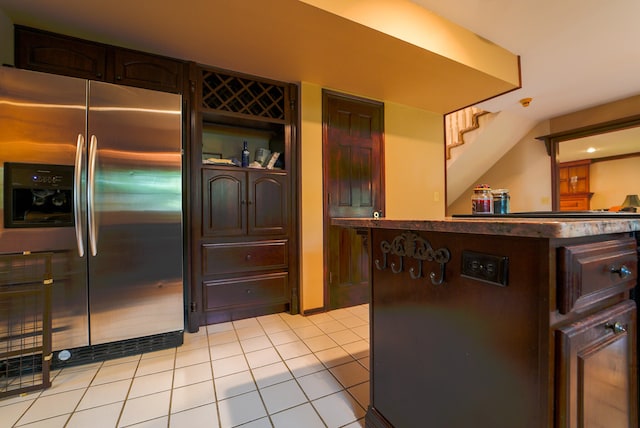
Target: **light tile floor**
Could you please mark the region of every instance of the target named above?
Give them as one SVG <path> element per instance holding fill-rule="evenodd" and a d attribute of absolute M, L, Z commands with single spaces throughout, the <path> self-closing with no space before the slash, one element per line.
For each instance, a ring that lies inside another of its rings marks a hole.
<path fill-rule="evenodd" d="M 355 428 L 364 426 L 364 414 L 369 402 L 369 321 L 368 304 L 305 317 L 300 315 L 277 314 L 208 326 L 193 334 L 185 333 L 184 345 L 177 348 L 93 364 L 66 368 L 52 372 L 52 387 L 46 390 L 0 400 L 0 427 L 50 428 L 61 427 L 95 428 L 112 427 L 264 428 L 268 427 L 285 428 Z"/>

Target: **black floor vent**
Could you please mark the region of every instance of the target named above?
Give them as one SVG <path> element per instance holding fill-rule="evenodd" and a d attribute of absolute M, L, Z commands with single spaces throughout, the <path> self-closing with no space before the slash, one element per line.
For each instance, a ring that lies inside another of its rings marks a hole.
<path fill-rule="evenodd" d="M 52 369 L 59 369 L 65 367 L 91 363 L 145 353 L 181 346 L 183 343 L 183 331 L 172 332 L 108 343 L 77 348 L 61 351 L 55 351 L 52 361 Z M 60 359 L 61 353 L 63 357 L 69 355 L 68 360 Z"/>

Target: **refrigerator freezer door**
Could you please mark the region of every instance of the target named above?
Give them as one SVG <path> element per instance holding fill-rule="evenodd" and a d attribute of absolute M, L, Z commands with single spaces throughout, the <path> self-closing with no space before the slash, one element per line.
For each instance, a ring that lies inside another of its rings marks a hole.
<path fill-rule="evenodd" d="M 174 331 L 182 330 L 184 325 L 183 281 L 182 268 L 182 168 L 181 97 L 177 95 L 90 81 L 88 129 L 87 140 L 95 144 L 95 170 L 89 174 L 93 181 L 88 184 L 92 205 L 88 211 L 94 213 L 88 239 L 95 247 L 95 257 L 89 251 L 89 304 L 91 316 L 90 328 L 91 344 L 97 344 Z"/>
<path fill-rule="evenodd" d="M 74 167 L 78 137 L 85 134 L 86 126 L 86 81 L 72 78 L 4 67 L 0 67 L 0 168 L 0 189 L 4 189 L 0 213 L 0 253 L 11 253 L 53 251 L 53 297 L 52 301 L 53 337 L 53 350 L 89 345 L 88 328 L 86 270 L 86 261 L 78 255 L 78 242 L 75 226 L 10 228 L 4 221 L 5 208 L 12 197 L 10 190 L 4 181 L 6 162 Z M 78 207 L 84 203 L 82 190 L 76 187 L 85 185 L 81 170 L 80 176 L 73 191 L 74 196 L 80 197 Z M 85 230 L 83 209 L 79 209 L 74 215 L 74 220 L 80 222 L 77 230 Z"/>

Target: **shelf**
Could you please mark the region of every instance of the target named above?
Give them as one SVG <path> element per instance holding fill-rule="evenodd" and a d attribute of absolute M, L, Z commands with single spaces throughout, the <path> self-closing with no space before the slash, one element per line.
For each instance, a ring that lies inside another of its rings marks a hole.
<path fill-rule="evenodd" d="M 237 160 L 241 159 L 241 153 L 245 140 L 250 153 L 250 162 L 257 161 L 266 166 L 271 155 L 276 152 L 281 153 L 275 165 L 280 168 L 284 167 L 285 147 L 284 126 L 279 126 L 279 129 L 264 130 L 252 128 L 230 126 L 211 123 L 204 123 L 202 127 L 202 160 L 208 159 Z"/>

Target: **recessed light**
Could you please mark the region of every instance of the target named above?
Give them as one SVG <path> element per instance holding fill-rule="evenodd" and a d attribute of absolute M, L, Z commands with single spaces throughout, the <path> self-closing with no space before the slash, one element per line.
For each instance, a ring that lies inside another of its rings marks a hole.
<path fill-rule="evenodd" d="M 589 147 L 587 150 L 588 153 L 594 153 L 597 149 L 593 147 Z"/>

